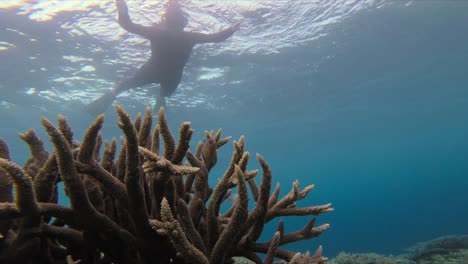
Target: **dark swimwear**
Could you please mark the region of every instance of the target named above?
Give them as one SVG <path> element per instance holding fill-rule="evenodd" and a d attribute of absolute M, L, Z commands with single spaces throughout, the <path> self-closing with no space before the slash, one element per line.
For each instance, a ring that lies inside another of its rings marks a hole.
<path fill-rule="evenodd" d="M 133 77 L 120 83 L 115 88 L 115 92 L 118 93 L 137 87 L 152 83 L 160 83 L 160 96 L 165 97 L 172 95 L 180 83 L 184 68 L 190 56 L 194 46 L 197 44 L 219 42 L 223 41 L 230 37 L 235 31 L 231 28 L 212 34 L 199 33 L 166 29 L 158 24 L 151 26 L 144 26 L 133 23 L 127 13 L 119 14 L 119 23 L 121 27 L 131 33 L 137 34 L 149 40 L 151 44 L 151 56 L 147 62 L 140 67 Z"/>
<path fill-rule="evenodd" d="M 165 102 L 164 98 L 172 95 L 178 86 L 181 80 L 184 68 L 196 44 L 220 42 L 225 40 L 231 36 L 238 28 L 238 24 L 225 30 L 212 34 L 199 33 L 183 31 L 187 21 L 182 17 L 180 30 L 165 27 L 160 24 L 156 24 L 152 26 L 144 26 L 133 23 L 130 18 L 126 6 L 119 10 L 119 16 L 118 21 L 122 28 L 131 33 L 137 34 L 149 40 L 151 45 L 151 56 L 146 63 L 142 65 L 132 77 L 115 85 L 113 89 L 92 102 L 84 110 L 92 115 L 102 114 L 110 106 L 118 94 L 133 88 L 139 87 L 147 84 L 156 83 L 160 84 L 160 92 L 157 100 L 158 105 L 164 106 Z M 174 19 L 174 17 L 169 16 L 168 19 Z M 177 16 L 176 12 L 171 14 Z"/>

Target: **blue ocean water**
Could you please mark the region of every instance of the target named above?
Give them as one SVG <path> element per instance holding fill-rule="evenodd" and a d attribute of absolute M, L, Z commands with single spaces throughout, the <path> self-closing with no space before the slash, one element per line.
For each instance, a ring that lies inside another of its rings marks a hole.
<path fill-rule="evenodd" d="M 174 132 L 182 121 L 191 121 L 195 130 L 194 143 L 203 139 L 204 130 L 223 128 L 223 135 L 246 136 L 246 149 L 252 153 L 261 153 L 272 167 L 274 181 L 281 183 L 283 195 L 289 191 L 294 180 L 298 179 L 303 187 L 315 183 L 315 189 L 299 205 L 316 205 L 331 202 L 335 211 L 317 218 L 318 223 L 330 223 L 331 228 L 318 238 L 289 245 L 296 251 L 315 250 L 319 244 L 324 246 L 324 255 L 331 257 L 341 251 L 398 254 L 417 242 L 445 235 L 468 233 L 468 32 L 468 1 L 338 1 L 196 1 L 185 3 L 192 18 L 191 29 L 209 32 L 228 26 L 236 21 L 242 21 L 241 31 L 224 43 L 197 47 L 186 69 L 183 82 L 169 103 L 168 116 Z M 22 165 L 28 155 L 26 147 L 15 135 L 32 127 L 47 141 L 39 122 L 41 115 L 55 121 L 57 114 L 65 114 L 73 127 L 77 139 L 94 119 L 81 112 L 81 107 L 111 86 L 113 82 L 129 76 L 148 56 L 147 42 L 119 30 L 112 1 L 104 1 L 100 4 L 70 4 L 77 1 L 12 1 L 0 4 L 0 136 L 9 142 L 13 159 Z M 151 87 L 120 96 L 117 101 L 134 116 L 153 100 Z M 129 1 L 132 17 L 143 23 L 157 18 L 162 5 L 159 1 Z M 211 182 L 215 184 L 231 158 L 232 144 L 221 149 Z M 120 136 L 115 114 L 108 110 L 103 134 L 106 139 Z M 285 221 L 287 231 L 293 231 L 305 224 L 310 218 L 289 217 Z M 274 222 L 265 230 L 263 239 L 269 239 L 277 227 Z M 154 10 L 155 18 L 140 10 Z M 250 162 L 252 169 L 259 166 L 254 162 Z"/>

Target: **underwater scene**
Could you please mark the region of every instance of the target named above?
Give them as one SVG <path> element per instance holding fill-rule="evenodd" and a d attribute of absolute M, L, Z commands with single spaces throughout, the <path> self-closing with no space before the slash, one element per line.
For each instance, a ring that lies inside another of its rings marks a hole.
<path fill-rule="evenodd" d="M 468 264 L 468 14 L 468 1 L 458 0 L 9 0 L 1 0 L 0 13 L 0 264 L 47 263 L 124 263 L 148 264 L 153 263 L 327 263 L 342 264 L 437 263 Z"/>

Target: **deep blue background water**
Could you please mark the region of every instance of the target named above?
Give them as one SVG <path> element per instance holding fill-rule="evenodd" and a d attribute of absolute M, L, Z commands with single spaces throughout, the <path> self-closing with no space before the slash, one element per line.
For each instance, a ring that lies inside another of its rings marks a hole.
<path fill-rule="evenodd" d="M 203 136 L 203 131 L 222 127 L 225 135 L 231 135 L 235 138 L 246 134 L 247 150 L 253 153 L 260 152 L 272 167 L 274 180 L 281 183 L 283 195 L 289 191 L 294 180 L 298 178 L 302 185 L 315 184 L 315 188 L 300 205 L 332 203 L 336 211 L 318 217 L 318 223 L 330 223 L 332 227 L 317 239 L 293 244 L 288 247 L 298 251 L 315 250 L 320 243 L 324 246 L 324 256 L 334 256 L 340 251 L 392 253 L 397 254 L 415 243 L 444 235 L 468 234 L 468 28 L 468 1 L 414 1 L 410 6 L 394 5 L 366 10 L 326 28 L 327 36 L 300 46 L 283 49 L 278 54 L 224 54 L 206 59 L 194 57 L 192 67 L 207 65 L 227 65 L 234 69 L 228 78 L 244 80 L 242 85 L 223 91 L 230 100 L 223 101 L 223 108 L 208 108 L 203 105 L 190 109 L 178 104 L 167 111 L 175 132 L 180 122 L 190 120 L 196 131 L 193 147 Z M 0 101 L 14 102 L 16 107 L 0 109 L 2 124 L 0 135 L 10 142 L 13 159 L 21 163 L 26 159 L 27 150 L 14 133 L 33 127 L 43 135 L 39 124 L 39 115 L 54 119 L 59 112 L 65 114 L 73 125 L 76 136 L 80 138 L 91 119 L 72 107 L 26 96 L 13 89 L 16 83 L 25 81 L 21 75 L 14 76 L 14 67 L 23 67 L 28 63 L 1 60 L 0 67 L 9 69 L 8 76 L 4 73 Z M 233 148 L 230 144 L 220 150 L 219 162 L 211 177 L 212 184 L 221 176 L 230 158 Z M 120 135 L 113 111 L 106 114 L 105 139 Z M 303 226 L 310 218 L 286 218 L 286 230 L 292 231 Z M 132 102 L 132 107 L 127 107 L 133 115 L 144 110 L 144 105 Z M 273 223 L 265 230 L 263 239 L 269 239 L 276 227 Z M 214 89 L 212 100 L 225 100 Z M 321 62 L 315 71 L 307 65 Z M 34 104 L 41 105 L 43 110 L 38 111 Z M 251 169 L 259 166 L 252 160 Z M 249 70 L 245 71 L 245 65 L 253 65 Z M 11 19 L 23 19 L 12 15 Z"/>

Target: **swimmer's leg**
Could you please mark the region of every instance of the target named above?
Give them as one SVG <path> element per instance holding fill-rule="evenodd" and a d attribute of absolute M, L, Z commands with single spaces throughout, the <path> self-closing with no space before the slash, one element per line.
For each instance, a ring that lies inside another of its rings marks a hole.
<path fill-rule="evenodd" d="M 156 103 L 153 110 L 156 112 L 162 107 L 166 110 L 167 110 L 166 100 L 164 96 L 163 95 L 162 97 L 160 93 L 157 93 L 156 99 Z"/>
<path fill-rule="evenodd" d="M 122 89 L 127 87 L 126 83 L 129 83 L 127 82 L 122 82 L 114 87 L 112 90 L 107 92 L 95 100 L 93 101 L 85 107 L 85 111 L 91 115 L 94 116 L 104 113 L 107 109 L 113 102 L 118 94 L 128 89 L 130 89 L 130 87 L 126 89 Z"/>
<path fill-rule="evenodd" d="M 84 110 L 91 115 L 95 116 L 105 112 L 107 109 L 113 102 L 117 96 L 119 94 L 130 89 L 145 85 L 151 83 L 151 79 L 152 69 L 145 63 L 136 73 L 133 77 L 118 84 L 114 86 L 112 90 L 106 93 L 86 106 Z"/>
<path fill-rule="evenodd" d="M 156 99 L 156 104 L 154 108 L 154 110 L 159 110 L 160 107 L 164 107 L 165 111 L 166 110 L 168 109 L 165 98 L 170 96 L 173 94 L 177 87 L 179 83 L 178 79 L 177 81 L 168 82 L 168 81 L 160 83 L 160 88 L 159 93 L 155 93 L 157 94 Z"/>

